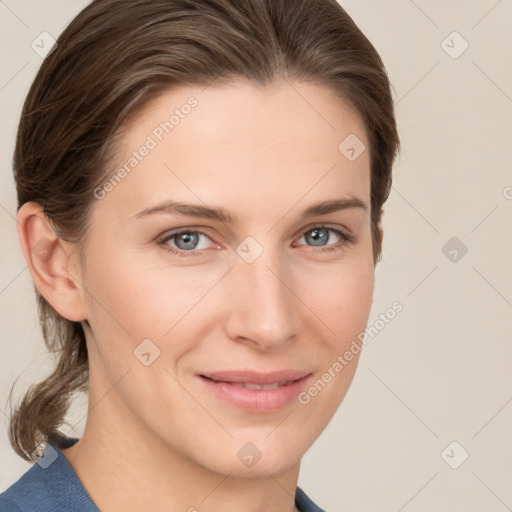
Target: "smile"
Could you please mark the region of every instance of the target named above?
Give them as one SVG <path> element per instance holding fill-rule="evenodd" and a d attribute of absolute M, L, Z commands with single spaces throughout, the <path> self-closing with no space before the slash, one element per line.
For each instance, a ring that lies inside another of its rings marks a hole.
<path fill-rule="evenodd" d="M 210 394 L 222 403 L 250 412 L 274 412 L 280 410 L 294 402 L 298 394 L 304 389 L 306 381 L 310 378 L 311 373 L 300 371 L 287 371 L 283 372 L 275 372 L 271 374 L 257 374 L 253 372 L 228 372 L 205 375 L 197 375 Z"/>
<path fill-rule="evenodd" d="M 280 381 L 282 382 L 277 382 L 270 384 L 263 385 L 255 383 L 226 383 L 233 386 L 238 387 L 242 387 L 246 389 L 261 390 L 269 390 L 284 386 L 289 384 L 294 381 Z"/>

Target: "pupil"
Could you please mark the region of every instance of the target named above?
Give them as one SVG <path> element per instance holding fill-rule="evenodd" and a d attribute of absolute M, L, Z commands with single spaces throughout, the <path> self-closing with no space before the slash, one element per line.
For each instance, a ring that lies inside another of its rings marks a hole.
<path fill-rule="evenodd" d="M 313 245 L 322 245 L 322 241 L 325 241 L 324 242 L 328 240 L 328 230 L 324 228 L 315 228 L 310 232 L 312 236 L 313 242 L 312 246 Z"/>
<path fill-rule="evenodd" d="M 198 237 L 197 233 L 181 233 L 178 237 L 176 242 L 177 246 L 181 249 L 193 249 L 195 244 L 197 243 L 197 239 Z M 183 240 L 184 244 L 181 243 Z"/>

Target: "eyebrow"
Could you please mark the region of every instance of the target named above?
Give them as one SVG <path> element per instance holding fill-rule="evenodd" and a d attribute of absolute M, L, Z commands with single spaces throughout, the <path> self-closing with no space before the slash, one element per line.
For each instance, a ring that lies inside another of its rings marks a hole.
<path fill-rule="evenodd" d="M 219 221 L 228 224 L 233 224 L 238 221 L 238 217 L 232 215 L 225 208 L 217 208 L 174 201 L 165 201 L 154 206 L 146 208 L 136 214 L 132 219 L 137 220 L 155 214 L 177 214 L 185 216 L 210 219 Z M 351 196 L 347 198 L 325 201 L 312 205 L 302 212 L 300 218 L 303 220 L 315 216 L 324 215 L 340 211 L 357 208 L 365 211 L 369 208 L 363 201 L 355 197 Z"/>

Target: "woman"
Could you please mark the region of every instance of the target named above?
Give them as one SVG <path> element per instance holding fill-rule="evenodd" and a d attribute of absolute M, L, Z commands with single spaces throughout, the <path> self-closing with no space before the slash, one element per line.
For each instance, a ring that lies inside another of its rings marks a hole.
<path fill-rule="evenodd" d="M 54 373 L 29 391 L 12 414 L 9 435 L 15 452 L 36 464 L 0 496 L 0 510 L 167 511 L 322 511 L 297 485 L 301 458 L 331 420 L 351 384 L 361 347 L 353 342 L 366 327 L 372 301 L 375 269 L 382 247 L 381 213 L 391 187 L 391 169 L 399 144 L 388 77 L 376 50 L 335 0 L 95 0 L 72 21 L 42 65 L 23 107 L 14 159 L 20 243 L 35 285 L 43 333 L 48 348 L 60 356 Z M 89 392 L 88 418 L 81 439 L 65 437 L 60 430 L 73 392 Z"/>

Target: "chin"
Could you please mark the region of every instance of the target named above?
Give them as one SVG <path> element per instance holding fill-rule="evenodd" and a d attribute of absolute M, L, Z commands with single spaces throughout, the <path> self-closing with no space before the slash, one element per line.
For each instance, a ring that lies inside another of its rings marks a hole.
<path fill-rule="evenodd" d="M 230 478 L 251 479 L 269 479 L 269 474 L 276 477 L 289 471 L 295 466 L 300 463 L 300 458 L 295 457 L 291 457 L 284 459 L 277 459 L 273 457 L 264 461 L 263 457 L 252 467 L 245 467 L 237 461 L 234 463 L 229 464 L 228 471 L 224 474 L 229 474 Z"/>
<path fill-rule="evenodd" d="M 228 475 L 232 478 L 250 479 L 269 478 L 269 474 L 276 476 L 287 472 L 300 463 L 301 458 L 307 447 L 303 444 L 284 445 L 283 441 L 276 438 L 275 443 L 269 442 L 247 441 L 247 437 L 237 437 L 224 446 L 217 445 L 217 449 L 196 453 L 194 457 L 197 463 L 209 471 L 223 475 Z"/>

